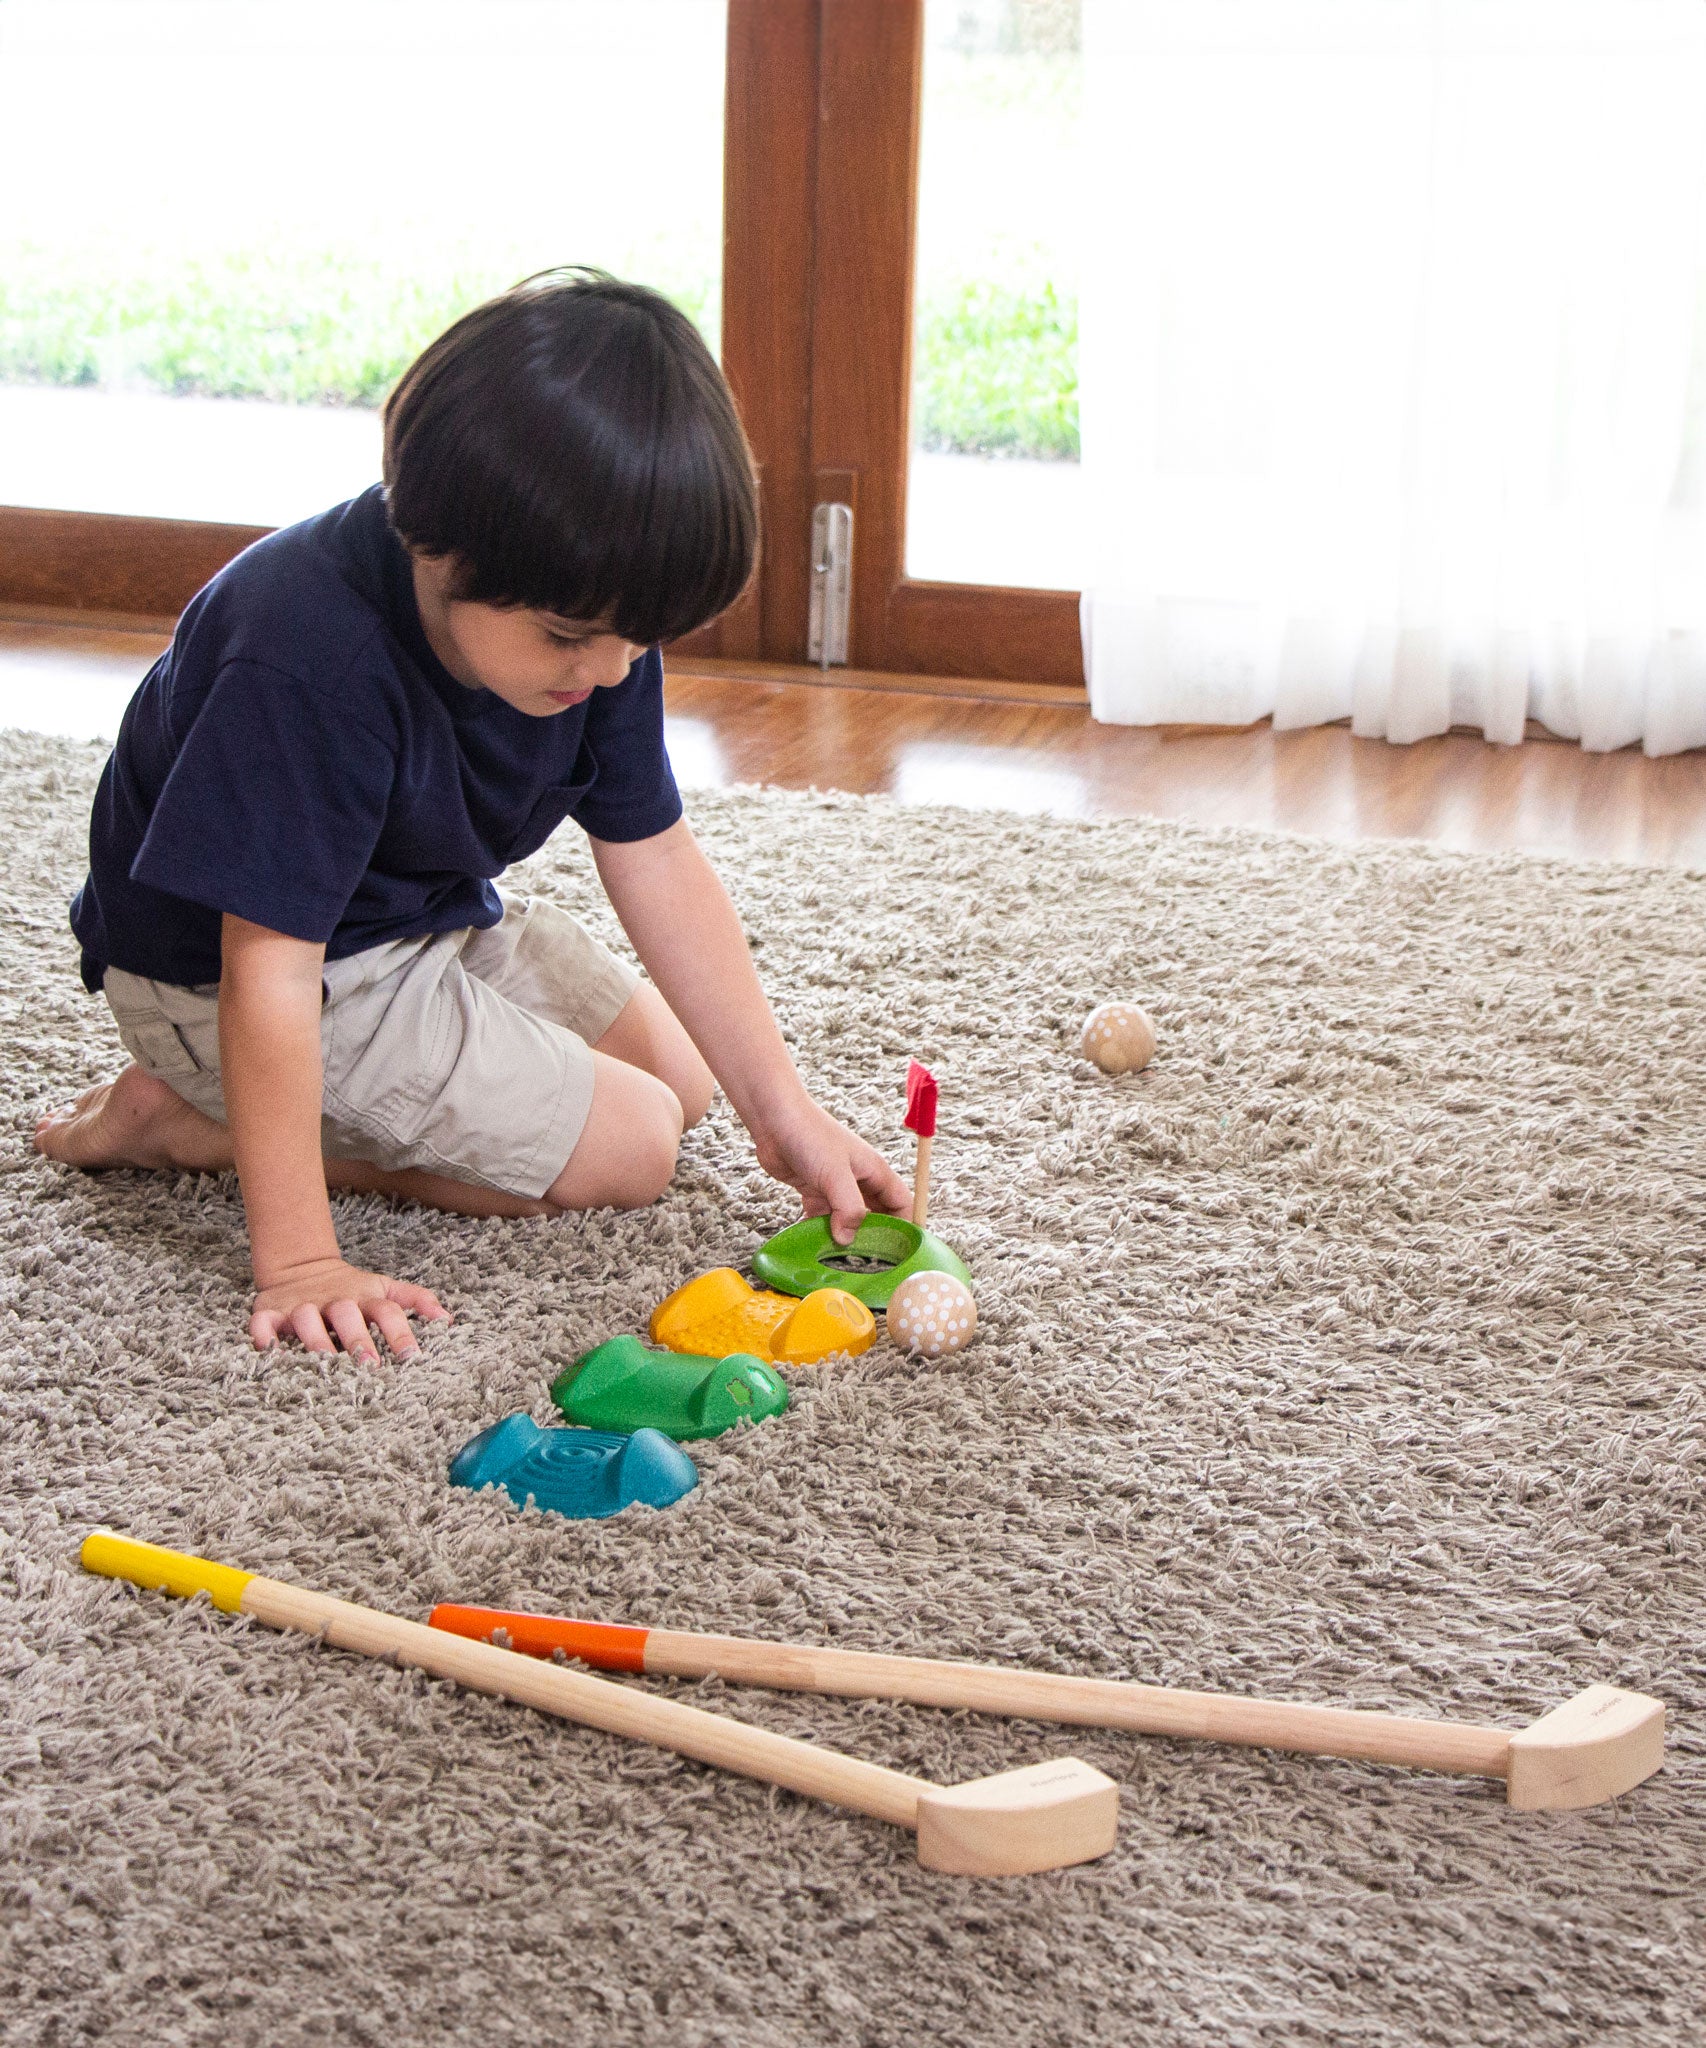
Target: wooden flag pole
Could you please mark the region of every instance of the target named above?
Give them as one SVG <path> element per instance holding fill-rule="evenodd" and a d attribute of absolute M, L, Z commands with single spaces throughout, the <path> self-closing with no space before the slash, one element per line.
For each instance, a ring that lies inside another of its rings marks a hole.
<path fill-rule="evenodd" d="M 925 1067 L 913 1059 L 908 1066 L 904 1128 L 914 1132 L 917 1138 L 912 1223 L 921 1230 L 925 1228 L 927 1217 L 931 1150 L 936 1123 L 938 1089 L 935 1079 Z"/>
<path fill-rule="evenodd" d="M 933 1141 L 932 1136 L 920 1136 L 917 1141 L 915 1167 L 912 1221 L 920 1229 L 925 1228 L 927 1216 L 931 1148 Z"/>

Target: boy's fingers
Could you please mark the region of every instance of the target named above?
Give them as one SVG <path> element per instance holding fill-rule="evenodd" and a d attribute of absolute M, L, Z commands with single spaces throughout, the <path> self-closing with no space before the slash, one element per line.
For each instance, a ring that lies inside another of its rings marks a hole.
<path fill-rule="evenodd" d="M 329 1336 L 318 1308 L 309 1302 L 293 1310 L 288 1317 L 288 1326 L 306 1348 L 319 1352 L 332 1352 L 337 1348 Z"/>
<path fill-rule="evenodd" d="M 388 1300 L 380 1299 L 363 1305 L 369 1320 L 377 1327 L 393 1354 L 399 1358 L 419 1356 L 420 1347 L 403 1310 Z"/>
<path fill-rule="evenodd" d="M 257 1350 L 271 1349 L 278 1341 L 283 1324 L 283 1317 L 274 1311 L 257 1311 L 252 1315 L 249 1330 L 252 1343 Z"/>
<path fill-rule="evenodd" d="M 868 1212 L 857 1182 L 848 1168 L 830 1177 L 823 1189 L 829 1208 L 831 1233 L 837 1243 L 844 1245 L 852 1241 Z"/>
<path fill-rule="evenodd" d="M 349 1355 L 375 1364 L 379 1362 L 377 1349 L 368 1326 L 367 1316 L 353 1299 L 344 1299 L 331 1303 L 325 1312 L 326 1320 Z"/>
<path fill-rule="evenodd" d="M 897 1215 L 910 1214 L 913 1200 L 912 1192 L 898 1174 L 884 1162 L 878 1162 L 878 1167 L 860 1176 L 860 1184 L 868 1200 L 871 1209 L 880 1213 Z"/>
<path fill-rule="evenodd" d="M 453 1319 L 432 1291 L 413 1283 L 389 1280 L 385 1284 L 385 1297 L 405 1310 L 429 1319 L 448 1322 Z"/>
<path fill-rule="evenodd" d="M 884 1156 L 873 1148 L 861 1146 L 853 1154 L 853 1166 L 859 1186 L 872 1212 L 895 1214 L 910 1211 L 912 1197 L 910 1189 Z"/>

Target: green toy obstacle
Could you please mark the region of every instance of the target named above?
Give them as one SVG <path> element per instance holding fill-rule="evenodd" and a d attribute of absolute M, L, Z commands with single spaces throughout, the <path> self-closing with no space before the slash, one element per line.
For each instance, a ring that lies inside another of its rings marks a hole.
<path fill-rule="evenodd" d="M 742 1353 L 715 1360 L 650 1348 L 638 1336 L 622 1335 L 595 1347 L 555 1378 L 550 1397 L 568 1421 L 590 1428 L 628 1432 L 648 1427 L 678 1441 L 715 1437 L 744 1420 L 758 1422 L 781 1413 L 789 1402 L 785 1385 L 773 1367 Z"/>
<path fill-rule="evenodd" d="M 897 1286 L 917 1272 L 946 1272 L 970 1287 L 973 1279 L 964 1262 L 945 1243 L 900 1216 L 868 1214 L 850 1245 L 837 1245 L 826 1218 L 807 1218 L 771 1238 L 752 1258 L 753 1273 L 766 1286 L 800 1298 L 824 1286 L 843 1289 L 874 1310 L 885 1309 Z"/>

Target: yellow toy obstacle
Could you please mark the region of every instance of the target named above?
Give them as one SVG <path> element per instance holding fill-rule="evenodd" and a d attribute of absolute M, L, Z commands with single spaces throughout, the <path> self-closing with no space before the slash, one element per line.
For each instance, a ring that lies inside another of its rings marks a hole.
<path fill-rule="evenodd" d="M 653 1342 L 678 1353 L 717 1358 L 739 1353 L 783 1363 L 816 1363 L 836 1353 L 858 1356 L 875 1342 L 876 1328 L 872 1311 L 849 1292 L 823 1287 L 799 1299 L 756 1289 L 736 1270 L 725 1267 L 706 1272 L 676 1290 L 651 1314 L 649 1329 Z"/>

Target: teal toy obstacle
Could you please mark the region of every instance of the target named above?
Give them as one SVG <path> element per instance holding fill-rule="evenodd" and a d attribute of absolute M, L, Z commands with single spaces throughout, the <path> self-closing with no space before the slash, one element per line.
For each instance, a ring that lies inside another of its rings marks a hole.
<path fill-rule="evenodd" d="M 604 1518 L 636 1503 L 662 1508 L 673 1504 L 698 1484 L 697 1468 L 672 1440 L 652 1428 L 623 1434 L 576 1428 L 542 1428 L 520 1411 L 481 1431 L 457 1453 L 448 1470 L 451 1484 L 477 1491 L 496 1484 L 521 1508 L 530 1503 L 569 1518 Z"/>

